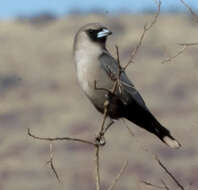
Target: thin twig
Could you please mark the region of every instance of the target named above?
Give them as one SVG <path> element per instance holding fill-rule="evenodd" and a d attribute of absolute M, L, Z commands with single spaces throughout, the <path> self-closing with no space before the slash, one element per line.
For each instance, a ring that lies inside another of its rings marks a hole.
<path fill-rule="evenodd" d="M 186 45 L 182 45 L 184 46 L 174 55 L 169 57 L 162 61 L 160 62 L 163 64 L 167 62 L 170 62 L 177 57 L 182 54 L 187 47 Z"/>
<path fill-rule="evenodd" d="M 194 42 L 196 43 L 178 43 L 178 45 L 183 46 L 194 46 L 198 45 L 198 43 Z"/>
<path fill-rule="evenodd" d="M 119 63 L 120 63 L 119 50 L 118 46 L 116 45 L 115 47 L 116 49 L 117 61 Z"/>
<path fill-rule="evenodd" d="M 95 156 L 96 160 L 96 190 L 100 190 L 100 166 L 99 161 L 100 157 L 99 156 L 100 150 L 100 146 L 98 145 L 96 145 L 96 152 Z"/>
<path fill-rule="evenodd" d="M 163 185 L 166 190 L 170 190 L 170 189 L 167 185 L 163 179 L 161 179 L 161 181 Z"/>
<path fill-rule="evenodd" d="M 193 19 L 194 17 L 197 23 L 198 21 L 198 16 L 192 9 L 184 0 L 180 0 L 181 3 L 188 9 L 190 13 L 193 17 Z"/>
<path fill-rule="evenodd" d="M 39 137 L 31 133 L 30 129 L 28 127 L 28 135 L 35 139 L 49 141 L 60 141 L 65 140 L 77 142 L 83 143 L 95 146 L 95 143 L 92 142 L 87 140 L 75 138 L 69 137 L 57 137 L 53 138 L 49 137 Z"/>
<path fill-rule="evenodd" d="M 104 134 L 106 134 L 106 133 L 109 129 L 114 123 L 114 121 L 112 120 L 110 120 L 110 123 L 106 126 L 104 130 Z"/>
<path fill-rule="evenodd" d="M 108 189 L 109 190 L 113 190 L 116 185 L 120 179 L 127 167 L 128 163 L 128 161 L 125 161 L 125 162 L 121 168 L 118 174 L 113 181 L 111 185 Z"/>
<path fill-rule="evenodd" d="M 144 25 L 144 29 L 140 37 L 139 41 L 137 45 L 133 50 L 131 54 L 130 58 L 128 62 L 124 67 L 124 70 L 126 70 L 126 68 L 130 65 L 128 64 L 134 63 L 134 59 L 137 54 L 139 49 L 141 46 L 143 42 L 143 40 L 145 36 L 145 35 L 155 24 L 156 23 L 160 13 L 161 5 L 161 1 L 159 0 L 157 2 L 158 6 L 158 10 L 157 10 L 156 14 L 155 14 L 153 19 L 149 25 L 147 24 Z"/>
<path fill-rule="evenodd" d="M 181 190 L 185 190 L 183 186 L 182 184 L 181 186 L 181 184 L 176 178 L 167 168 L 161 161 L 158 157 L 159 156 L 155 155 L 155 159 L 163 170 L 167 173 L 176 184 Z"/>
<path fill-rule="evenodd" d="M 143 183 L 145 185 L 153 187 L 160 189 L 164 189 L 164 187 L 157 185 L 151 183 L 143 180 L 143 181 L 140 182 Z"/>
<path fill-rule="evenodd" d="M 107 118 L 108 108 L 109 102 L 107 99 L 104 103 L 104 115 L 102 123 L 100 132 L 104 133 L 104 128 L 105 122 Z"/>
<path fill-rule="evenodd" d="M 50 165 L 50 167 L 52 170 L 58 182 L 61 183 L 60 177 L 59 176 L 56 170 L 54 165 L 53 152 L 53 147 L 51 142 L 50 145 L 50 157 L 49 161 L 45 162 Z"/>
<path fill-rule="evenodd" d="M 95 91 L 96 90 L 100 90 L 108 92 L 106 93 L 111 93 L 111 90 L 110 90 L 106 88 L 98 87 L 97 85 L 97 81 L 95 79 L 94 84 Z"/>
<path fill-rule="evenodd" d="M 121 75 L 124 70 L 122 66 L 121 67 L 119 52 L 119 48 L 116 44 L 115 48 L 116 48 L 117 61 L 119 69 L 117 79 L 115 85 L 116 83 L 116 89 L 118 86 L 118 89 L 121 95 L 122 92 L 121 87 L 121 83 L 120 79 Z M 115 88 L 114 92 L 116 90 Z"/>
<path fill-rule="evenodd" d="M 183 46 L 182 47 L 179 51 L 175 53 L 175 55 L 169 57 L 162 61 L 160 62 L 163 64 L 167 62 L 170 62 L 174 59 L 180 55 L 184 52 L 186 48 L 193 46 L 197 46 L 198 44 L 198 43 L 178 43 L 179 46 Z"/>

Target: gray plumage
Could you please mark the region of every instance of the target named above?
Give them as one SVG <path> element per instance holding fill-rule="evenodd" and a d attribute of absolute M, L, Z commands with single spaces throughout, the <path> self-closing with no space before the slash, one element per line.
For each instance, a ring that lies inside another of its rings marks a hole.
<path fill-rule="evenodd" d="M 104 103 L 107 98 L 107 91 L 103 90 L 99 90 L 95 88 L 95 80 L 98 88 L 111 89 L 113 85 L 115 80 L 118 76 L 119 70 L 119 66 L 117 62 L 111 55 L 106 48 L 106 40 L 111 31 L 104 26 L 98 23 L 93 23 L 82 26 L 75 36 L 74 43 L 73 54 L 74 52 L 74 60 L 76 64 L 77 76 L 81 87 L 87 96 L 99 112 L 104 113 Z M 121 90 L 117 89 L 114 95 L 111 97 L 108 115 L 113 119 L 126 118 L 134 123 L 159 137 L 161 140 L 171 147 L 178 148 L 180 145 L 171 135 L 169 131 L 160 124 L 151 113 L 147 107 L 143 99 L 131 81 L 130 81 L 125 72 L 122 72 L 120 76 Z"/>

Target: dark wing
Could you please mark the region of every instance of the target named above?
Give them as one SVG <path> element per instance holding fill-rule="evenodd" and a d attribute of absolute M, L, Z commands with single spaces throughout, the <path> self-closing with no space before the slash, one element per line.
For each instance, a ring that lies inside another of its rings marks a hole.
<path fill-rule="evenodd" d="M 120 77 L 121 87 L 121 92 L 120 96 L 121 100 L 125 103 L 129 103 L 134 100 L 143 107 L 147 109 L 147 108 L 143 99 L 139 93 L 135 88 L 135 87 L 131 81 L 130 81 L 125 72 L 122 72 Z M 101 65 L 102 69 L 105 70 L 105 71 L 110 78 L 111 79 L 116 79 L 118 75 L 119 71 L 119 66 L 117 62 L 108 52 L 105 52 L 101 54 L 99 58 Z"/>

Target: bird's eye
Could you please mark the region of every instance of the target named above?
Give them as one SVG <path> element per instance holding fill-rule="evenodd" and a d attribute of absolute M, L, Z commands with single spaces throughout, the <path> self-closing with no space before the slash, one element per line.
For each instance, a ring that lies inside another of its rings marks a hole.
<path fill-rule="evenodd" d="M 89 28 L 89 33 L 94 33 L 95 31 L 96 30 L 90 29 Z"/>

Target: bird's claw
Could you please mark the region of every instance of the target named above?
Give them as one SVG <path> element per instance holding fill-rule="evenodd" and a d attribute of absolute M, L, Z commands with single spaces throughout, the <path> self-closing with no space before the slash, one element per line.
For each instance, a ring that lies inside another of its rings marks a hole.
<path fill-rule="evenodd" d="M 95 144 L 99 146 L 104 146 L 106 143 L 106 141 L 103 133 L 100 133 L 95 139 Z"/>

